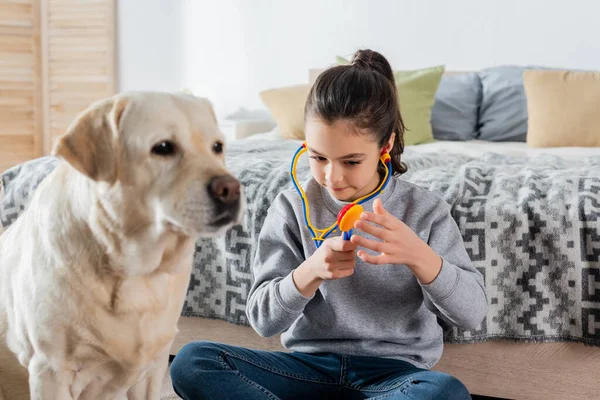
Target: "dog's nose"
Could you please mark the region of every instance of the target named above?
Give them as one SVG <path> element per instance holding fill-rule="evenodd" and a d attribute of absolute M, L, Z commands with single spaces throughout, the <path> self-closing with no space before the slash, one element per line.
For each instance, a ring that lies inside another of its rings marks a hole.
<path fill-rule="evenodd" d="M 208 186 L 208 192 L 213 199 L 226 205 L 230 205 L 238 201 L 240 194 L 240 183 L 233 176 L 227 175 L 220 175 L 222 176 L 217 176 L 211 179 Z"/>

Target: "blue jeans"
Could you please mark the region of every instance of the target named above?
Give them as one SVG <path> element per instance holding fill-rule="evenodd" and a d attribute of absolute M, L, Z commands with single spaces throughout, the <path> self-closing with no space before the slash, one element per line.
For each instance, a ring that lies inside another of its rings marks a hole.
<path fill-rule="evenodd" d="M 382 358 L 340 355 L 331 353 L 310 354 L 294 352 L 289 353 L 257 350 L 204 341 L 185 345 L 176 356 L 171 366 L 170 372 L 175 392 L 185 400 L 208 399 L 242 399 L 246 400 L 261 399 L 387 399 L 471 399 L 468 391 L 460 381 L 447 374 L 418 368 L 407 362 Z"/>

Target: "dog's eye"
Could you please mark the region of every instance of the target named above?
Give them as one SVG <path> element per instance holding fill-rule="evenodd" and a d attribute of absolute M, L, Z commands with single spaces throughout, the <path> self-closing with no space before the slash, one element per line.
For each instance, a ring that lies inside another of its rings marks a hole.
<path fill-rule="evenodd" d="M 176 148 L 175 144 L 173 142 L 169 141 L 161 141 L 153 146 L 150 153 L 155 154 L 161 156 L 169 156 L 175 154 Z"/>
<path fill-rule="evenodd" d="M 223 143 L 219 141 L 218 141 L 214 143 L 212 147 L 214 153 L 217 154 L 222 154 L 223 152 Z"/>

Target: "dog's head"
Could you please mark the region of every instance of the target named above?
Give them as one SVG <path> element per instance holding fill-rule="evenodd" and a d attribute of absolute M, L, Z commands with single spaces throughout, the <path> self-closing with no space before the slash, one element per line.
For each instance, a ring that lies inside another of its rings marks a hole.
<path fill-rule="evenodd" d="M 125 231 L 132 231 L 144 224 L 159 224 L 184 235 L 212 235 L 221 233 L 240 220 L 243 206 L 240 184 L 224 166 L 224 138 L 218 127 L 212 107 L 208 100 L 190 95 L 153 92 L 129 92 L 94 103 L 77 118 L 53 149 L 53 154 L 67 161 L 70 165 L 96 183 L 108 206 L 116 208 L 107 212 L 125 220 L 120 222 Z"/>

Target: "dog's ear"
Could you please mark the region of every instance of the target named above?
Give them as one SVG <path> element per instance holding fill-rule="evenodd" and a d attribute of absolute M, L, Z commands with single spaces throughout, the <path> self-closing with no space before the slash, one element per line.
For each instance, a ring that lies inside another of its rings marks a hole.
<path fill-rule="evenodd" d="M 96 181 L 103 181 L 113 184 L 117 177 L 117 138 L 120 119 L 128 102 L 124 99 L 109 98 L 93 104 L 78 116 L 53 148 L 52 155 L 62 158 L 81 173 Z"/>
<path fill-rule="evenodd" d="M 216 121 L 217 123 L 217 118 L 215 113 L 214 106 L 210 100 L 206 99 L 205 99 L 211 115 L 215 123 Z"/>

